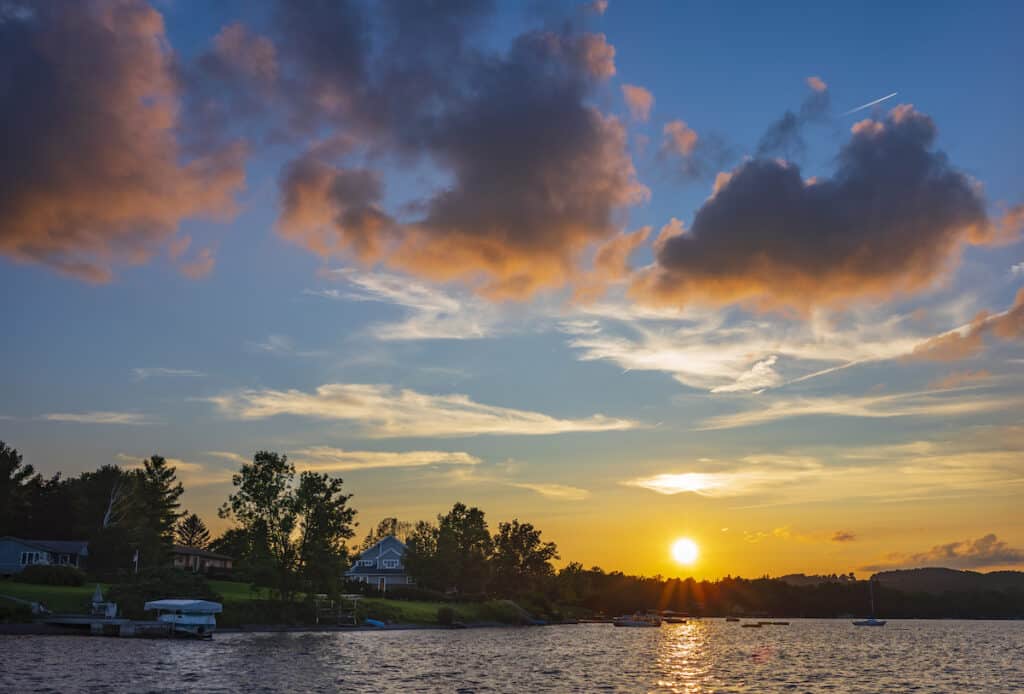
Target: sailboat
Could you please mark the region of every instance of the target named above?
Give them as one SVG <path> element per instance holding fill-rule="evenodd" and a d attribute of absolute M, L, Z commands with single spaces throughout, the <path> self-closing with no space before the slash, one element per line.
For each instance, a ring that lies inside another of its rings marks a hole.
<path fill-rule="evenodd" d="M 869 579 L 869 591 L 871 615 L 868 619 L 862 620 L 857 620 L 852 622 L 854 626 L 871 627 L 878 627 L 885 626 L 887 620 L 879 620 L 874 617 L 875 611 L 873 592 L 873 580 Z"/>

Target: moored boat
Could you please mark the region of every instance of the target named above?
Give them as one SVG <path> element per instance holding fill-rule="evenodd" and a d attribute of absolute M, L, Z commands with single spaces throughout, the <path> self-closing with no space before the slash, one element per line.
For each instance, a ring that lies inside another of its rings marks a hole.
<path fill-rule="evenodd" d="M 656 615 L 637 613 L 616 617 L 613 621 L 614 626 L 619 627 L 660 627 L 662 622 L 661 618 Z"/>
<path fill-rule="evenodd" d="M 214 615 L 223 612 L 221 603 L 203 600 L 179 599 L 165 599 L 147 602 L 144 606 L 145 611 L 157 611 L 157 621 L 170 624 L 174 634 L 179 635 L 203 638 L 211 638 L 216 628 L 216 621 Z"/>
<path fill-rule="evenodd" d="M 875 618 L 875 608 L 873 594 L 873 581 L 869 578 L 869 595 L 871 615 L 868 619 L 852 621 L 854 626 L 863 627 L 882 627 L 886 625 L 886 620 L 879 620 Z"/>

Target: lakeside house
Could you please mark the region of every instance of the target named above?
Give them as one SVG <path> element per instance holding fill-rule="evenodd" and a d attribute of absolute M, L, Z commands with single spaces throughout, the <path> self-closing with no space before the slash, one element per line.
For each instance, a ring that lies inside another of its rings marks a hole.
<path fill-rule="evenodd" d="M 71 540 L 32 540 L 8 536 L 0 537 L 0 575 L 6 576 L 21 572 L 25 567 L 33 565 L 53 565 L 85 568 L 86 560 L 88 556 L 88 542 Z"/>
<path fill-rule="evenodd" d="M 369 584 L 381 591 L 386 591 L 388 587 L 413 584 L 413 579 L 405 573 L 404 560 L 406 545 L 393 536 L 387 536 L 360 554 L 345 575 L 348 580 L 357 581 Z"/>
<path fill-rule="evenodd" d="M 195 573 L 212 574 L 223 574 L 231 571 L 233 564 L 233 559 L 229 556 L 202 549 L 180 545 L 174 545 L 172 553 L 173 566 L 179 569 L 191 571 Z"/>

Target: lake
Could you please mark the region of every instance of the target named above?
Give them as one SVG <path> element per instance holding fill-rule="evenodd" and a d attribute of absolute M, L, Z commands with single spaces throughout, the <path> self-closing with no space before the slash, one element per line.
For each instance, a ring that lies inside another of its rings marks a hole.
<path fill-rule="evenodd" d="M 1024 622 L 940 621 L 892 621 L 884 628 L 854 628 L 848 620 L 792 620 L 792 625 L 747 629 L 720 619 L 708 619 L 653 629 L 627 629 L 588 624 L 530 628 L 319 633 L 222 633 L 211 642 L 150 640 L 63 636 L 0 636 L 0 692 L 157 692 L 193 689 L 212 692 L 545 692 L 736 692 L 797 691 L 875 692 L 885 690 L 935 692 L 1024 692 Z"/>

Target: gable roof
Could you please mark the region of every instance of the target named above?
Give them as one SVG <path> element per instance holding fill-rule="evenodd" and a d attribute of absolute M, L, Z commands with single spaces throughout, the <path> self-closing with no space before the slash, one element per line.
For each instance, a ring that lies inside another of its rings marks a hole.
<path fill-rule="evenodd" d="M 405 544 L 393 536 L 390 535 L 383 538 L 373 545 L 359 554 L 357 559 L 372 559 L 380 556 L 387 552 L 392 551 L 400 555 L 404 555 L 407 549 Z"/>

